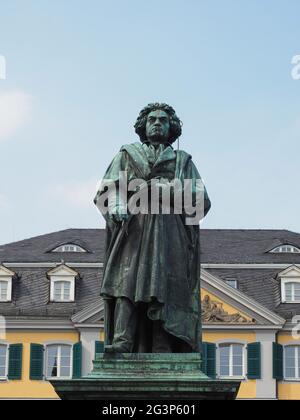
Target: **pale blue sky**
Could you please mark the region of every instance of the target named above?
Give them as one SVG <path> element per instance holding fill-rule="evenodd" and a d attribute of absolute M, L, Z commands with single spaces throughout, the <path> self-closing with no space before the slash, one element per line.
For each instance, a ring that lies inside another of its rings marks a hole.
<path fill-rule="evenodd" d="M 170 103 L 184 123 L 181 147 L 192 154 L 207 187 L 213 207 L 202 226 L 206 228 L 285 228 L 300 232 L 299 162 L 300 146 L 300 82 L 291 77 L 292 57 L 300 52 L 300 0 L 117 0 L 109 2 L 101 0 L 2 0 L 0 11 L 0 54 L 6 57 L 8 78 L 0 81 L 0 244 L 71 227 L 103 227 L 104 223 L 92 202 L 96 181 L 101 178 L 110 161 L 122 144 L 138 140 L 132 127 L 140 109 L 149 102 L 158 101 Z"/>

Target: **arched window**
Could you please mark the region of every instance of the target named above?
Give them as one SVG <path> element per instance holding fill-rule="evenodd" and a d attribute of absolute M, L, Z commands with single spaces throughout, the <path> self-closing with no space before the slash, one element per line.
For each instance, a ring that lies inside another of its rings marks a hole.
<path fill-rule="evenodd" d="M 52 252 L 63 253 L 85 253 L 87 252 L 85 249 L 78 245 L 72 244 L 66 244 L 62 245 L 53 250 Z"/>
<path fill-rule="evenodd" d="M 285 379 L 289 379 L 300 380 L 300 346 L 298 345 L 289 345 L 284 347 L 284 377 Z"/>
<path fill-rule="evenodd" d="M 282 245 L 280 246 L 279 246 L 270 251 L 272 253 L 300 253 L 300 249 L 292 245 Z"/>
<path fill-rule="evenodd" d="M 225 343 L 223 344 L 219 344 L 218 349 L 218 376 L 221 378 L 225 378 L 236 377 L 240 378 L 245 377 L 246 368 L 245 367 L 245 345 L 237 343 Z"/>

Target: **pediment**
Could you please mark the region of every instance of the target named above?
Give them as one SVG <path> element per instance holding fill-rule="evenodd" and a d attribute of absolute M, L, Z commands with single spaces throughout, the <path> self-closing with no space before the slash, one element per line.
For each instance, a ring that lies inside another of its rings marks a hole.
<path fill-rule="evenodd" d="M 201 271 L 201 286 L 202 314 L 203 324 L 211 325 L 216 324 L 220 325 L 233 324 L 245 326 L 284 326 L 285 320 L 275 313 L 240 291 L 229 286 L 221 279 L 203 269 Z"/>
<path fill-rule="evenodd" d="M 67 276 L 74 277 L 78 275 L 78 272 L 72 269 L 66 265 L 64 264 L 62 264 L 57 267 L 54 268 L 47 272 L 47 275 L 50 276 Z"/>
<path fill-rule="evenodd" d="M 300 267 L 296 265 L 292 265 L 283 271 L 277 274 L 279 278 L 290 277 L 295 277 L 299 278 L 300 276 Z"/>
<path fill-rule="evenodd" d="M 12 271 L 8 269 L 2 265 L 0 265 L 0 277 L 4 277 L 3 276 L 7 277 L 11 277 L 15 276 L 15 273 Z"/>

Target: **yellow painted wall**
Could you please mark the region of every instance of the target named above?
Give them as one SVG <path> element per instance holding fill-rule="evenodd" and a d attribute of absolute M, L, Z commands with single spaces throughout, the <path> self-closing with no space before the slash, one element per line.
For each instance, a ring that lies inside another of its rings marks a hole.
<path fill-rule="evenodd" d="M 216 343 L 223 340 L 241 340 L 250 343 L 256 342 L 256 334 L 253 332 L 244 332 L 222 331 L 214 332 L 204 331 L 202 336 L 202 340 L 206 342 Z M 256 380 L 248 380 L 242 382 L 240 388 L 237 398 L 240 399 L 252 399 L 256 398 Z"/>
<path fill-rule="evenodd" d="M 300 400 L 300 384 L 299 382 L 293 383 L 289 383 L 281 382 L 279 383 L 278 384 L 278 399 L 281 400 Z"/>
<path fill-rule="evenodd" d="M 283 381 L 278 383 L 278 399 L 283 400 L 295 400 L 293 399 L 299 400 L 300 398 L 300 382 L 285 382 Z M 300 345 L 300 338 L 296 340 L 295 340 L 290 333 L 283 332 L 278 334 L 277 342 L 280 344 L 284 345 L 289 344 L 294 342 L 295 344 Z"/>
<path fill-rule="evenodd" d="M 58 397 L 50 383 L 46 381 L 32 381 L 29 379 L 30 361 L 30 344 L 32 343 L 43 344 L 48 341 L 55 341 L 66 340 L 75 343 L 79 341 L 79 335 L 77 331 L 37 332 L 31 332 L 18 331 L 14 332 L 7 332 L 6 337 L 6 341 L 10 344 L 23 343 L 22 375 L 22 381 L 9 380 L 4 382 L 0 382 L 0 398 L 56 398 L 57 400 Z"/>
<path fill-rule="evenodd" d="M 201 292 L 201 300 L 203 300 L 206 295 L 208 295 L 212 301 L 216 301 L 222 303 L 222 308 L 229 314 L 241 313 L 239 314 L 243 316 L 249 321 L 253 320 L 248 316 L 232 306 L 229 305 L 223 301 L 213 294 L 208 292 L 204 289 L 202 287 Z"/>

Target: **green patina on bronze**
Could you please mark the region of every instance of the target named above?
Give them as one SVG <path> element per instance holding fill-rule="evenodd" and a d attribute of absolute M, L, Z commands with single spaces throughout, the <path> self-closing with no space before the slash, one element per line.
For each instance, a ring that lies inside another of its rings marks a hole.
<path fill-rule="evenodd" d="M 120 208 L 113 214 L 106 214 L 107 228 L 107 245 L 101 294 L 105 300 L 105 347 L 106 353 L 97 355 L 92 373 L 83 379 L 51 381 L 58 395 L 65 400 L 174 400 L 235 399 L 240 385 L 240 381 L 223 381 L 210 379 L 201 370 L 200 338 L 201 334 L 199 225 L 185 225 L 185 214 L 153 214 L 123 215 Z M 175 151 L 171 145 L 181 134 L 181 124 L 172 108 L 164 104 L 153 104 L 142 110 L 135 126 L 142 143 L 135 143 L 123 146 L 107 170 L 105 177 L 118 184 L 119 171 L 127 171 L 128 181 L 140 177 L 147 182 L 156 177 L 185 179 L 191 179 L 195 182 L 200 176 L 189 154 L 179 150 Z M 210 209 L 210 202 L 205 190 L 204 215 Z M 96 203 L 103 192 L 99 191 L 95 199 Z M 120 202 L 119 197 L 115 197 L 116 207 Z"/>
<path fill-rule="evenodd" d="M 154 214 L 122 215 L 117 210 L 115 215 L 106 214 L 107 228 L 107 246 L 101 295 L 106 299 L 106 350 L 121 352 L 198 352 L 201 333 L 200 316 L 200 268 L 199 225 L 189 227 L 185 222 L 186 215 L 183 208 L 182 214 Z M 190 155 L 182 150 L 174 150 L 171 145 L 181 134 L 181 124 L 173 109 L 165 104 L 152 104 L 142 110 L 135 126 L 143 143 L 134 143 L 123 146 L 112 162 L 105 174 L 104 179 L 108 179 L 118 185 L 120 171 L 127 171 L 127 183 L 138 178 L 149 183 L 153 179 L 165 178 L 169 181 L 179 179 L 183 184 L 185 179 L 193 180 L 192 193 L 194 204 L 196 199 L 196 181 L 201 179 Z M 205 190 L 204 215 L 208 212 L 211 205 Z M 116 207 L 121 206 L 117 187 Z M 96 198 L 96 202 L 103 192 L 99 191 Z"/>

